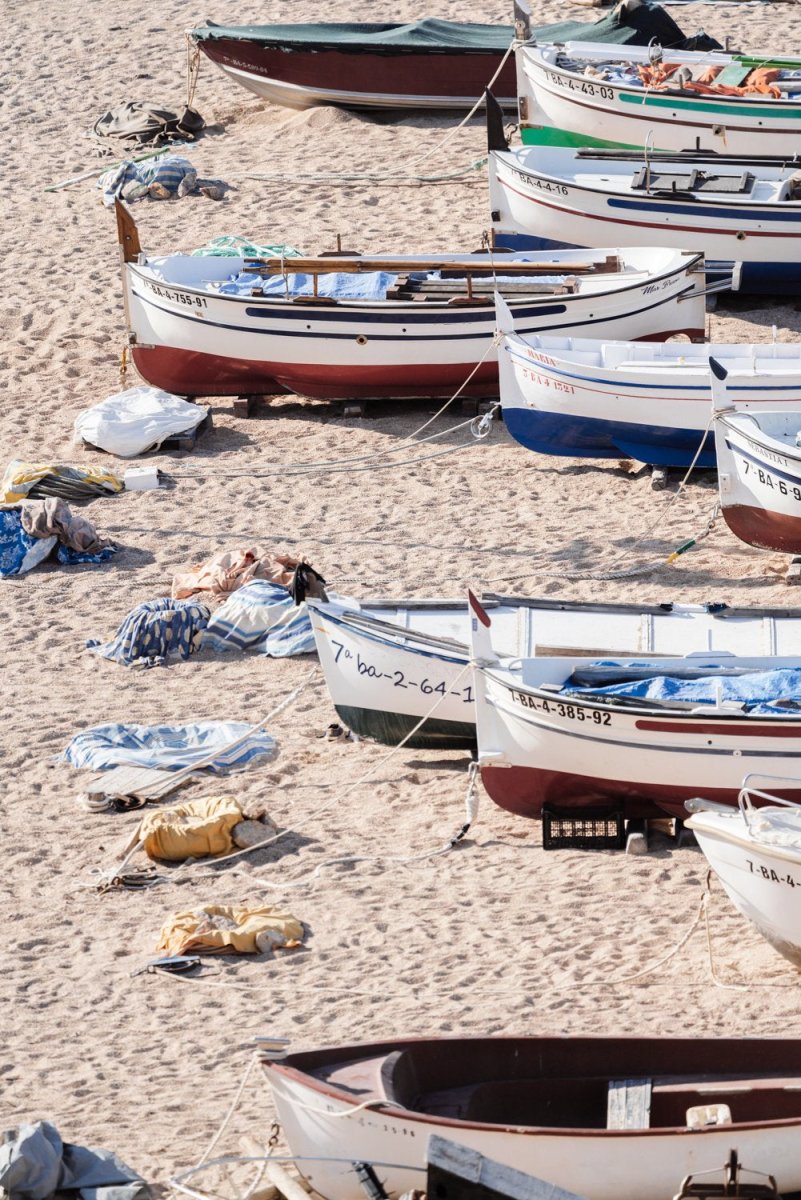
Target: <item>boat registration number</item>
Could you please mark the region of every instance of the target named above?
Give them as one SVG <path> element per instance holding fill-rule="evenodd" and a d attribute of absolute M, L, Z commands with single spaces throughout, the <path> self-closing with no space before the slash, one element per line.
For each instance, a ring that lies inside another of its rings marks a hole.
<path fill-rule="evenodd" d="M 584 79 L 575 79 L 569 76 L 563 76 L 548 70 L 547 75 L 549 81 L 562 88 L 585 95 L 605 99 L 613 99 L 615 94 L 613 87 L 592 83 Z"/>
<path fill-rule="evenodd" d="M 448 688 L 447 681 L 426 676 L 417 681 L 411 679 L 401 670 L 397 669 L 391 672 L 386 672 L 364 659 L 358 651 L 353 652 L 335 639 L 330 638 L 331 645 L 335 648 L 334 663 L 342 665 L 347 660 L 360 676 L 371 679 L 387 680 L 395 688 L 418 690 L 422 695 L 434 698 L 452 695 L 467 703 L 473 703 L 473 690 L 471 684 L 456 690 Z"/>
<path fill-rule="evenodd" d="M 524 365 L 522 368 L 522 376 L 541 387 L 548 388 L 552 388 L 556 391 L 568 394 L 575 394 L 575 388 L 571 385 L 564 382 L 541 374 L 532 368 Z"/>
<path fill-rule="evenodd" d="M 753 476 L 764 486 L 774 489 L 784 496 L 791 496 L 801 503 L 801 487 L 794 485 L 789 485 L 782 479 L 776 477 L 768 471 L 753 464 L 747 459 L 742 458 L 743 476 Z"/>
<path fill-rule="evenodd" d="M 182 305 L 200 308 L 207 308 L 207 300 L 203 297 L 173 289 L 164 287 L 145 278 L 145 284 L 149 291 L 161 298 Z"/>
<path fill-rule="evenodd" d="M 610 713 L 601 711 L 597 709 L 588 709 L 582 706 L 554 700 L 541 699 L 524 693 L 511 690 L 512 697 L 515 702 L 525 707 L 551 715 L 599 726 L 609 726 L 612 722 Z"/>
<path fill-rule="evenodd" d="M 769 868 L 764 865 L 756 863 L 752 860 L 746 858 L 750 873 L 758 876 L 767 881 L 783 884 L 792 888 L 801 887 L 801 882 L 797 881 L 789 874 L 780 874 L 773 868 Z"/>
<path fill-rule="evenodd" d="M 568 187 L 564 185 L 550 181 L 551 180 L 540 179 L 519 171 L 513 171 L 520 182 L 529 187 L 535 188 L 541 191 L 566 196 L 568 195 Z"/>

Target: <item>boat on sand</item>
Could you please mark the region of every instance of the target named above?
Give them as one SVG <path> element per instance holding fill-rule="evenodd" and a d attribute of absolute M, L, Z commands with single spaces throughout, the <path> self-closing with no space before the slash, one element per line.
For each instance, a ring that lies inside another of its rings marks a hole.
<path fill-rule="evenodd" d="M 354 1162 L 372 1162 L 389 1196 L 395 1198 L 421 1185 L 430 1135 L 444 1136 L 495 1160 L 593 1200 L 672 1200 L 684 1175 L 720 1168 L 734 1146 L 749 1168 L 774 1175 L 782 1193 L 801 1190 L 801 1041 L 793 1039 L 531 1037 L 405 1039 L 297 1052 L 264 1064 L 282 1131 L 304 1177 L 325 1200 L 363 1200 Z"/>
<path fill-rule="evenodd" d="M 147 383 L 182 396 L 298 394 L 328 399 L 450 397 L 463 385 L 463 395 L 492 398 L 499 393 L 493 293 L 496 287 L 507 299 L 521 333 L 562 329 L 605 337 L 664 340 L 678 333 L 703 341 L 705 314 L 703 256 L 678 250 L 580 251 L 502 255 L 485 253 L 402 257 L 350 255 L 257 259 L 186 255 L 150 256 L 143 253 L 131 211 L 116 202 L 128 339 L 134 364 Z"/>

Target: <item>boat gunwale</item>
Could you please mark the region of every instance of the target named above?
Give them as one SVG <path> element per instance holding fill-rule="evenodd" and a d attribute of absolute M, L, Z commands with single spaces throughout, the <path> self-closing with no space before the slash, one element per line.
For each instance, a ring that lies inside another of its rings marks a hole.
<path fill-rule="evenodd" d="M 513 1134 L 526 1137 L 541 1136 L 617 1139 L 624 1138 L 673 1137 L 683 1134 L 695 1137 L 712 1133 L 731 1135 L 731 1130 L 801 1127 L 801 1116 L 758 1121 L 738 1122 L 691 1131 L 686 1125 L 623 1130 L 600 1128 L 514 1125 L 453 1118 L 413 1110 L 377 1097 L 374 1104 L 359 1099 L 352 1093 L 313 1076 L 291 1061 L 298 1058 L 320 1058 L 318 1065 L 324 1066 L 331 1048 L 292 1053 L 282 1060 L 261 1062 L 269 1080 L 271 1072 L 323 1096 L 342 1102 L 349 1108 L 358 1106 L 361 1113 L 372 1112 L 382 1116 L 424 1124 Z M 677 1039 L 585 1037 L 565 1037 L 558 1038 L 532 1038 L 532 1043 L 575 1042 L 640 1044 L 644 1047 L 660 1041 L 680 1040 L 687 1042 L 716 1043 L 733 1049 L 743 1042 L 768 1041 L 774 1044 L 799 1046 L 799 1039 L 775 1038 L 692 1038 Z M 347 1062 L 389 1055 L 395 1051 L 431 1044 L 428 1038 L 413 1038 L 390 1042 L 350 1044 L 337 1049 L 353 1054 L 338 1061 Z M 527 1043 L 516 1037 L 478 1038 L 483 1042 Z M 455 1045 L 469 1044 L 472 1039 L 460 1037 L 444 1037 L 437 1040 Z M 335 1111 L 330 1117 L 341 1119 Z"/>
<path fill-rule="evenodd" d="M 581 73 L 548 61 L 543 57 L 532 59 L 542 71 L 551 71 L 574 80 L 587 82 L 595 86 L 615 89 L 616 94 L 612 99 L 618 100 L 624 92 L 645 107 L 657 99 L 662 98 L 685 103 L 681 105 L 689 115 L 697 114 L 697 105 L 704 103 L 724 103 L 733 106 L 755 103 L 766 108 L 767 112 L 773 111 L 773 106 L 782 106 L 780 111 L 784 112 L 784 106 L 795 108 L 801 121 L 801 99 L 795 100 L 771 97 L 760 98 L 759 94 L 754 95 L 732 96 L 712 94 L 686 94 L 676 89 L 669 90 L 638 87 L 618 81 L 594 78 L 586 79 Z M 792 133 L 791 129 L 765 130 L 758 127 L 751 128 L 747 126 L 742 131 L 756 133 Z M 587 102 L 595 98 L 591 93 L 581 93 L 583 106 L 600 107 Z M 538 79 L 536 84 L 546 88 L 550 95 L 565 95 L 548 87 Z M 708 56 L 703 52 L 676 51 L 676 55 L 698 53 L 699 60 Z M 621 64 L 631 60 L 622 55 L 618 60 L 610 55 L 610 61 Z M 556 45 L 552 43 L 542 47 L 532 46 L 532 50 L 556 49 Z M 737 55 L 730 55 L 728 65 L 739 65 Z M 670 50 L 664 50 L 664 61 L 670 66 Z M 617 115 L 634 115 L 622 110 Z M 523 70 L 528 74 L 525 56 Z M 801 58 L 798 58 L 798 69 L 801 70 Z M 751 114 L 738 114 L 735 110 L 734 115 L 746 116 Z M 566 46 L 560 52 L 567 53 Z M 610 98 L 598 97 L 599 101 L 605 99 Z M 573 98 L 565 96 L 566 100 Z"/>
<path fill-rule="evenodd" d="M 578 291 L 556 296 L 550 293 L 505 298 L 512 312 L 525 307 L 542 307 L 558 301 L 560 305 L 579 300 L 597 302 L 611 296 L 617 297 L 644 287 L 650 287 L 680 274 L 693 272 L 704 259 L 704 252 L 676 251 L 674 264 L 660 270 L 659 274 L 638 270 L 639 280 L 622 282 L 626 279 L 624 269 L 614 275 L 621 285 L 589 293 Z M 149 267 L 147 259 L 144 263 L 130 262 L 124 264 L 130 273 L 141 280 L 199 297 L 260 307 L 276 305 L 282 309 L 296 310 L 300 314 L 311 308 L 315 315 L 324 320 L 327 306 L 307 305 L 301 302 L 312 297 L 289 298 L 277 296 L 245 296 L 225 294 L 155 276 L 156 267 Z M 431 300 L 424 303 L 390 299 L 370 300 L 343 299 L 335 301 L 331 308 L 350 310 L 356 315 L 366 310 L 371 311 L 414 314 L 418 316 L 447 314 L 453 316 L 460 314 L 460 309 L 449 305 L 448 300 Z M 494 298 L 490 296 L 486 303 L 475 303 L 462 311 L 479 316 L 488 315 L 495 321 Z M 645 250 L 654 249 L 662 251 L 662 247 L 632 247 L 623 249 Z M 155 256 L 173 258 L 192 258 L 190 255 Z M 561 264 L 554 264 L 554 273 L 559 272 Z M 569 264 L 565 264 L 564 272 L 569 275 Z M 144 302 L 149 302 L 147 297 L 137 296 Z"/>
<path fill-rule="evenodd" d="M 705 822 L 697 822 L 695 818 L 702 816 L 723 817 L 727 820 L 741 818 L 741 814 L 737 808 L 732 808 L 731 814 L 703 813 L 694 813 L 685 820 L 685 827 L 689 828 L 697 835 L 700 830 L 702 837 L 707 836 L 756 853 L 763 853 L 765 857 L 776 857 L 797 867 L 801 867 L 801 843 L 793 854 L 788 847 L 764 844 L 749 834 L 741 835 L 724 828 L 718 828 L 717 822 L 712 828 Z"/>
<path fill-rule="evenodd" d="M 625 182 L 625 187 L 603 186 L 594 183 L 578 182 L 574 175 L 556 175 L 542 168 L 533 167 L 519 160 L 522 153 L 532 158 L 531 151 L 540 147 L 521 146 L 514 149 L 489 151 L 490 155 L 510 172 L 519 174 L 535 194 L 529 196 L 523 193 L 525 199 L 533 199 L 538 191 L 537 184 L 527 181 L 540 179 L 564 188 L 567 199 L 567 188 L 599 197 L 642 201 L 642 210 L 652 216 L 650 203 L 700 204 L 712 211 L 716 207 L 739 206 L 755 220 L 760 220 L 760 210 L 788 212 L 801 220 L 801 200 L 766 200 L 756 201 L 744 195 L 721 193 L 710 193 L 706 196 L 692 191 L 675 195 L 665 190 L 648 192 L 632 190 L 633 169 L 630 177 L 621 172 L 619 178 Z M 607 213 L 589 213 L 556 203 L 556 210 L 579 214 L 593 220 L 605 220 Z M 720 231 L 722 236 L 734 236 L 734 231 L 725 228 Z M 757 230 L 754 235 L 767 236 L 769 231 Z M 558 200 L 560 194 L 550 191 L 549 196 Z M 549 151 L 567 149 L 564 147 L 548 147 Z M 621 159 L 610 159 L 610 163 L 628 161 Z M 789 232 L 783 235 L 797 237 L 797 233 Z M 769 183 L 786 181 L 760 180 Z M 499 184 L 504 183 L 496 173 Z"/>
<path fill-rule="evenodd" d="M 725 410 L 716 415 L 717 422 L 732 432 L 755 443 L 758 447 L 768 454 L 779 454 L 797 467 L 801 474 L 801 446 L 785 446 L 784 442 L 763 430 L 757 423 L 756 428 L 759 437 L 741 428 L 740 423 L 732 423 L 729 416 L 750 418 L 756 423 L 756 414 L 751 410 L 741 410 L 729 415 Z M 766 437 L 775 444 L 773 446 L 765 442 Z M 765 415 L 773 409 L 763 411 L 761 415 Z M 730 377 L 736 381 L 736 376 Z M 777 451 L 776 446 L 782 447 Z"/>
<path fill-rule="evenodd" d="M 616 715 L 655 720 L 660 722 L 675 721 L 680 722 L 674 732 L 680 732 L 680 726 L 684 724 L 744 722 L 747 727 L 742 730 L 743 736 L 748 736 L 747 725 L 766 722 L 783 729 L 792 728 L 793 721 L 797 726 L 797 737 L 801 740 L 801 712 L 790 715 L 756 713 L 752 715 L 741 711 L 722 711 L 709 704 L 709 711 L 701 711 L 670 708 L 668 700 L 656 707 L 641 707 L 630 702 L 620 706 L 602 701 L 594 701 L 585 695 L 565 694 L 554 692 L 523 682 L 522 675 L 519 682 L 509 683 L 510 678 L 516 678 L 508 668 L 500 664 L 476 665 L 474 669 L 481 672 L 509 692 L 523 693 L 550 703 L 574 706 Z M 539 725 L 549 723 L 537 720 L 536 714 L 532 723 L 529 713 L 538 714 L 538 709 L 525 710 L 516 706 L 512 709 L 506 709 L 527 722 Z M 778 657 L 793 657 L 801 669 L 801 656 L 755 656 L 766 660 Z M 581 730 L 571 728 L 570 732 L 583 737 Z M 653 732 L 670 733 L 674 729 L 664 729 Z M 670 658 L 657 666 L 667 667 Z M 656 668 L 654 674 L 667 673 Z M 709 658 L 715 657 L 715 651 L 710 651 Z M 671 655 L 675 662 L 684 661 Z M 614 742 L 615 737 L 602 739 Z M 565 732 L 560 725 L 557 731 Z M 620 658 L 636 657 L 627 655 Z M 782 737 L 791 737 L 789 733 Z M 553 657 L 548 661 L 553 664 Z M 550 715 L 546 710 L 546 717 Z"/>

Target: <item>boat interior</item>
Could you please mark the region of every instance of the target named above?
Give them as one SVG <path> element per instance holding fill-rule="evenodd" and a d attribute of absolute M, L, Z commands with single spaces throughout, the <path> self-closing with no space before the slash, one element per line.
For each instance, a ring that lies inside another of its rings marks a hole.
<path fill-rule="evenodd" d="M 366 1054 L 340 1058 L 306 1065 L 301 1060 L 315 1057 L 314 1052 L 291 1056 L 281 1066 L 296 1066 L 357 1102 L 374 1095 L 389 1104 L 436 1118 L 489 1124 L 596 1130 L 626 1130 L 686 1127 L 700 1120 L 701 1109 L 710 1123 L 724 1124 L 796 1119 L 801 1115 L 801 1042 L 761 1041 L 752 1044 L 679 1039 L 660 1041 L 644 1039 L 531 1039 L 528 1045 L 521 1039 L 478 1039 L 474 1042 L 413 1043 L 393 1049 L 365 1047 Z"/>
<path fill-rule="evenodd" d="M 708 377 L 710 355 L 722 362 L 731 374 L 796 374 L 801 357 L 801 345 L 793 343 L 753 344 L 699 344 L 684 342 L 601 342 L 596 340 L 550 335 L 529 335 L 519 340 L 532 351 L 556 357 L 568 353 L 571 362 L 610 370 L 623 369 L 664 372 L 666 365 L 672 371 L 694 371 Z"/>
<path fill-rule="evenodd" d="M 757 413 L 738 411 L 734 413 L 725 412 L 722 417 L 724 422 L 732 424 L 746 434 L 760 434 L 782 443 L 781 452 L 797 460 L 801 453 L 801 420 L 797 411 L 765 410 Z M 736 380 L 731 381 L 736 387 Z"/>

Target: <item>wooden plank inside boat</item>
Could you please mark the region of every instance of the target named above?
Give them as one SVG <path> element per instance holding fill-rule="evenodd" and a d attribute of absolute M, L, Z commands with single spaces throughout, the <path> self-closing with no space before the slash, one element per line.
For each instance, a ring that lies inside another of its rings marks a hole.
<path fill-rule="evenodd" d="M 647 1129 L 650 1124 L 650 1115 L 652 1083 L 651 1079 L 631 1079 L 627 1080 L 610 1080 L 608 1087 L 607 1129 Z"/>

